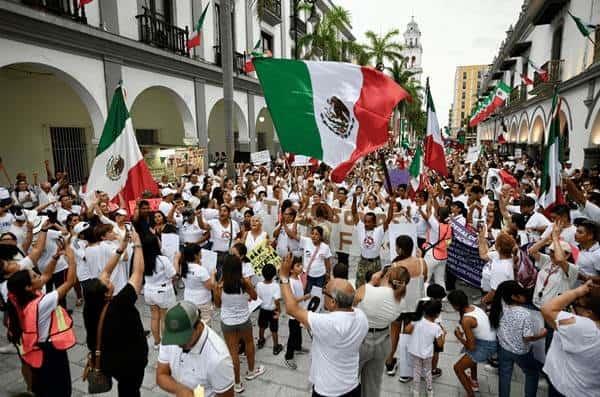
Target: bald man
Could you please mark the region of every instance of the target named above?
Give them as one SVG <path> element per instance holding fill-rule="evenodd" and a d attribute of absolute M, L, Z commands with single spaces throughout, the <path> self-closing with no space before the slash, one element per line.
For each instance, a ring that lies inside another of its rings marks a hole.
<path fill-rule="evenodd" d="M 355 294 L 354 288 L 346 279 L 332 279 L 328 282 L 323 290 L 324 306 L 328 313 L 319 313 L 309 312 L 298 304 L 290 288 L 289 277 L 293 261 L 290 254 L 281 266 L 280 273 L 281 294 L 284 300 L 287 313 L 301 323 L 313 336 L 311 352 L 311 366 L 308 380 L 314 385 L 312 397 L 329 396 L 360 397 L 361 393 L 359 374 L 359 349 L 369 329 L 367 317 L 361 310 L 352 307 Z"/>

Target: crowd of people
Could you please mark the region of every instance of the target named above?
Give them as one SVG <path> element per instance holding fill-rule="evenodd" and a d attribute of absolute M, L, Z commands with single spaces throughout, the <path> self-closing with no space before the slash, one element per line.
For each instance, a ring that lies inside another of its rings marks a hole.
<path fill-rule="evenodd" d="M 66 297 L 73 291 L 75 305 L 82 306 L 89 360 L 85 375 L 91 390 L 108 390 L 114 378 L 120 396 L 139 396 L 150 352 L 157 354 L 156 382 L 165 392 L 178 396 L 232 396 L 269 370 L 256 361 L 256 350 L 268 347 L 290 371 L 297 371 L 296 355 L 310 353 L 309 380 L 312 396 L 379 397 L 383 376 L 398 374 L 400 383 L 412 382 L 413 395 L 433 396 L 433 379 L 443 374 L 437 362 L 451 332 L 464 348 L 453 370 L 468 397 L 479 391 L 478 364 L 497 367 L 499 396 L 509 397 L 514 364 L 525 373 L 524 396 L 535 397 L 541 379 L 546 378 L 548 396 L 599 396 L 600 370 L 594 363 L 600 352 L 600 181 L 598 166 L 577 171 L 566 164 L 562 184 L 566 200 L 550 208 L 540 208 L 541 167 L 526 155 L 516 159 L 485 153 L 475 162 L 466 164 L 463 151 L 454 151 L 447 159 L 450 176 L 428 171 L 416 192 L 407 184 L 388 185 L 385 171 L 404 164 L 402 150 L 386 149 L 387 166 L 370 157 L 363 159 L 341 184 L 331 182 L 327 166 L 293 167 L 282 156 L 264 165 L 237 164 L 235 177 L 227 177 L 221 163 L 177 178 L 160 178 L 160 204 L 151 195 L 138 199 L 132 212 L 121 197 L 112 198 L 103 192 L 79 193 L 64 171 L 52 173 L 47 163 L 47 181 L 19 172 L 15 183 L 0 189 L 0 301 L 9 344 L 0 348 L 2 353 L 18 353 L 27 390 L 37 396 L 71 396 L 71 376 L 67 352 L 77 341 Z M 481 300 L 465 292 L 459 276 L 446 264 L 456 224 L 477 236 L 481 273 Z M 334 237 L 334 218 L 341 210 L 350 213 L 358 255 L 350 255 Z M 280 260 L 254 266 L 251 253 L 265 245 L 273 248 Z M 415 224 L 416 235 L 400 234 L 389 247 L 388 231 L 393 223 Z M 444 305 L 459 313 L 459 326 L 449 330 L 441 316 Z M 150 329 L 145 331 L 136 302 L 141 294 L 151 313 Z M 276 224 L 267 228 L 265 200 L 275 201 Z M 287 341 L 280 336 L 279 328 L 288 326 Z M 243 373 L 239 362 L 244 354 L 248 370 Z M 303 344 L 303 328 L 313 343 Z"/>

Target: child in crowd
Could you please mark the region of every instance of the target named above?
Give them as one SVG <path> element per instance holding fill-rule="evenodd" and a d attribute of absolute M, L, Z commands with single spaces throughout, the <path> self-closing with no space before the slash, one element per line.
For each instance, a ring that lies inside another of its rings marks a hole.
<path fill-rule="evenodd" d="M 445 289 L 441 285 L 437 284 L 431 284 L 427 287 L 426 294 L 428 296 L 420 301 L 424 302 L 434 300 L 441 301 L 447 296 Z M 432 377 L 435 378 L 442 376 L 442 370 L 438 367 L 439 359 L 439 353 L 443 351 L 443 346 L 438 346 L 437 343 L 434 343 L 434 353 L 432 361 Z M 443 328 L 442 323 L 442 318 L 441 313 L 435 322 Z M 417 311 L 419 311 L 419 307 L 418 305 Z M 417 317 L 421 317 L 420 315 Z"/>
<path fill-rule="evenodd" d="M 281 298 L 279 285 L 273 282 L 276 272 L 276 268 L 272 264 L 267 263 L 262 270 L 263 281 L 258 282 L 256 289 L 258 297 L 262 302 L 260 308 L 258 320 L 259 330 L 259 338 L 257 344 L 258 349 L 262 349 L 266 342 L 264 336 L 265 330 L 268 326 L 272 334 L 273 345 L 273 354 L 277 355 L 283 350 L 283 346 L 278 341 L 278 324 L 280 309 L 280 300 Z"/>
<path fill-rule="evenodd" d="M 445 339 L 446 332 L 440 324 L 436 323 L 442 309 L 441 301 L 433 299 L 423 303 L 423 319 L 410 324 L 405 328 L 406 332 L 412 335 L 408 347 L 408 351 L 411 355 L 413 366 L 413 395 L 419 396 L 420 390 L 421 377 L 425 378 L 428 397 L 433 397 L 432 374 L 432 361 L 434 353 L 434 343 L 439 348 L 443 347 Z"/>
<path fill-rule="evenodd" d="M 302 333 L 300 323 L 295 319 L 290 316 L 288 325 L 289 327 L 289 334 L 285 356 L 285 364 L 291 369 L 297 369 L 297 365 L 294 360 L 294 353 L 297 351 L 302 351 Z M 311 298 L 310 294 L 304 294 L 304 288 L 299 276 L 303 271 L 302 257 L 294 257 L 293 261 L 292 270 L 290 277 L 290 286 L 295 298 L 298 303 L 303 302 Z"/>

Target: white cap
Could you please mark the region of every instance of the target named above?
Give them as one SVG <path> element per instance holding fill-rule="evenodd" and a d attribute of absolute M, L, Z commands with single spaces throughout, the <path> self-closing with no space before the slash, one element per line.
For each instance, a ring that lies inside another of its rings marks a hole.
<path fill-rule="evenodd" d="M 9 199 L 10 197 L 9 191 L 5 188 L 0 188 L 0 200 L 2 200 Z"/>
<path fill-rule="evenodd" d="M 91 225 L 87 222 L 79 222 L 74 226 L 73 231 L 74 231 L 76 235 L 78 235 L 89 228 L 90 226 Z"/>
<path fill-rule="evenodd" d="M 119 208 L 115 213 L 117 214 L 115 215 L 127 216 L 128 214 L 126 210 L 122 208 Z"/>
<path fill-rule="evenodd" d="M 167 187 L 167 188 L 162 189 L 161 193 L 162 197 L 165 197 L 169 195 L 177 193 L 177 191 L 173 189 Z"/>

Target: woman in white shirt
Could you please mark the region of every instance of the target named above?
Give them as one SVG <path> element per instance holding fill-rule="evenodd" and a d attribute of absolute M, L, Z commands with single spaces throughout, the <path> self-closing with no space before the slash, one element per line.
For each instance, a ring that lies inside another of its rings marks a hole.
<path fill-rule="evenodd" d="M 310 292 L 313 286 L 324 288 L 327 279 L 331 272 L 331 253 L 330 248 L 323 240 L 323 229 L 319 226 L 314 226 L 311 230 L 310 238 L 304 237 L 300 237 L 300 246 L 303 250 L 303 258 L 304 270 L 307 275 L 307 280 L 305 292 Z"/>
<path fill-rule="evenodd" d="M 215 284 L 215 272 L 211 273 L 208 268 L 201 263 L 201 247 L 195 244 L 192 244 L 184 246 L 181 264 L 181 276 L 185 286 L 183 299 L 193 303 L 199 308 L 202 321 L 209 326 L 211 321 L 213 312 L 212 297 L 211 292 Z"/>
<path fill-rule="evenodd" d="M 549 396 L 553 397 L 562 396 L 577 396 L 588 397 L 597 396 L 600 389 L 600 370 L 598 366 L 598 358 L 600 354 L 600 289 L 589 281 L 575 289 L 567 291 L 545 303 L 542 307 L 542 314 L 547 324 L 551 324 L 555 331 L 550 348 L 547 354 L 543 371 L 547 374 L 549 382 Z M 573 306 L 574 314 L 564 311 L 569 305 Z"/>
<path fill-rule="evenodd" d="M 148 234 L 143 237 L 144 273 L 144 295 L 146 303 L 150 306 L 151 312 L 151 330 L 154 341 L 154 349 L 157 350 L 160 344 L 160 330 L 163 328 L 161 324 L 167 309 L 176 302 L 176 297 L 172 281 L 177 272 L 172 262 L 165 256 L 161 255 L 160 243 L 157 236 L 152 234 Z M 176 262 L 177 264 L 180 256 L 176 256 Z"/>
<path fill-rule="evenodd" d="M 242 264 L 241 259 L 233 255 L 228 255 L 224 257 L 222 280 L 216 286 L 214 292 L 214 301 L 216 306 L 221 308 L 221 329 L 233 362 L 234 367 L 235 381 L 234 391 L 239 394 L 245 390 L 241 382 L 240 373 L 239 344 L 241 338 L 244 342 L 249 370 L 245 376 L 246 380 L 252 380 L 265 372 L 264 366 L 255 367 L 255 350 L 248 302 L 257 298 L 256 291 L 250 282 L 242 277 Z"/>
<path fill-rule="evenodd" d="M 516 258 L 515 256 L 518 251 L 518 247 L 513 237 L 505 232 L 501 232 L 497 237 L 495 241 L 495 251 L 488 252 L 487 229 L 484 225 L 479 232 L 479 250 L 480 258 L 489 263 L 484 268 L 482 275 L 482 289 L 487 290 L 487 294 L 482 299 L 482 303 L 486 304 L 490 304 L 494 297 L 495 291 L 501 282 L 514 279 L 514 269 Z"/>
<path fill-rule="evenodd" d="M 262 226 L 262 219 L 258 216 L 252 216 L 250 223 L 250 229 L 245 233 L 245 237 L 243 240 L 248 251 L 249 252 L 256 246 L 262 242 L 268 240 L 268 236 L 267 232 L 263 230 Z"/>

